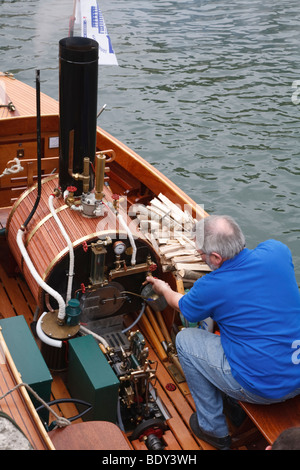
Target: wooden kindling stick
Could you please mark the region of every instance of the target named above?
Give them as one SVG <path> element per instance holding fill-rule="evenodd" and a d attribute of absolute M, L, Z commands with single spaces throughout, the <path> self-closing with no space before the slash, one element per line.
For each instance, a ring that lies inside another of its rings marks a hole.
<path fill-rule="evenodd" d="M 166 340 L 157 322 L 153 312 L 149 306 L 147 304 L 146 309 L 146 314 L 157 336 L 165 351 L 167 351 L 167 345 Z"/>
<path fill-rule="evenodd" d="M 144 314 L 139 321 L 139 322 L 149 337 L 149 339 L 156 350 L 160 358 L 163 362 L 167 361 L 168 357 L 160 341 L 150 323 L 148 319 Z"/>
<path fill-rule="evenodd" d="M 160 327 L 163 334 L 167 342 L 168 343 L 172 343 L 172 341 L 171 337 L 167 328 L 161 312 L 160 311 L 156 311 L 155 314 Z"/>

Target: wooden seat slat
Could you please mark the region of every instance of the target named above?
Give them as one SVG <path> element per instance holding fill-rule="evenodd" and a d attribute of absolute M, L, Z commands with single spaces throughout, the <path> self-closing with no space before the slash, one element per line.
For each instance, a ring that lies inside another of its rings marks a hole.
<path fill-rule="evenodd" d="M 272 445 L 278 436 L 285 430 L 292 427 L 300 426 L 300 394 L 299 396 L 281 403 L 266 405 L 259 405 L 242 402 L 240 404 L 249 417 L 268 442 L 268 443 Z"/>
<path fill-rule="evenodd" d="M 57 429 L 50 432 L 49 435 L 57 451 L 58 450 L 131 450 L 132 448 L 126 437 L 117 426 L 112 423 L 103 421 L 89 421 L 76 424 L 73 424 L 62 429 Z"/>

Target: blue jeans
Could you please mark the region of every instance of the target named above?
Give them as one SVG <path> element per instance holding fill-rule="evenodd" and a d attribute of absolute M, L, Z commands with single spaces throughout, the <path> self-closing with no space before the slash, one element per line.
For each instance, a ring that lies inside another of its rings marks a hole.
<path fill-rule="evenodd" d="M 269 404 L 285 400 L 294 396 L 300 394 L 300 389 L 279 400 L 272 400 L 257 396 L 246 390 L 233 378 L 230 367 L 221 344 L 220 336 L 214 334 L 198 328 L 186 328 L 179 332 L 176 338 L 176 345 L 179 359 L 181 364 L 191 393 L 195 403 L 199 425 L 202 430 L 216 437 L 224 437 L 228 435 L 228 429 L 225 417 L 223 413 L 223 399 L 222 397 L 224 393 L 234 399 L 252 403 L 263 404 Z"/>

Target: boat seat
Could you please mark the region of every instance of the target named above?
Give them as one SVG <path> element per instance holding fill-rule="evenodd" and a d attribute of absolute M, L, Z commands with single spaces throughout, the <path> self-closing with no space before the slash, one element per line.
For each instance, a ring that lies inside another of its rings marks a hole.
<path fill-rule="evenodd" d="M 127 438 L 121 430 L 113 423 L 105 421 L 87 421 L 85 422 L 75 423 L 63 428 L 58 428 L 49 432 L 48 434 L 56 450 L 133 450 Z"/>
<path fill-rule="evenodd" d="M 239 403 L 256 427 L 261 433 L 271 446 L 278 436 L 285 430 L 292 427 L 300 426 L 300 394 L 298 396 L 281 403 L 266 405 L 262 405 L 252 404 L 240 401 Z"/>

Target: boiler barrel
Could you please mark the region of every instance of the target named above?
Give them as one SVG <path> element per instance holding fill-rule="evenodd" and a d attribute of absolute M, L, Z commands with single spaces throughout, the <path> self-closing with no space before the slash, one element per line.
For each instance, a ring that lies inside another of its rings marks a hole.
<path fill-rule="evenodd" d="M 29 224 L 23 238 L 25 246 L 29 256 L 41 278 L 61 293 L 65 298 L 69 258 L 67 245 L 50 211 L 48 202 L 50 196 L 58 185 L 58 175 L 42 179 L 42 193 L 40 202 L 37 210 Z M 54 208 L 73 244 L 78 265 L 76 272 L 80 278 L 80 282 L 87 283 L 90 269 L 87 253 L 83 251 L 83 242 L 90 243 L 112 231 L 108 228 L 115 227 L 114 216 L 110 211 L 102 221 L 97 218 L 83 218 L 81 214 L 71 210 L 61 197 L 53 202 Z M 12 253 L 21 270 L 38 305 L 43 309 L 44 294 L 32 275 L 23 259 L 16 241 L 17 233 L 24 220 L 30 211 L 35 200 L 37 192 L 37 187 L 33 187 L 23 193 L 13 206 L 7 225 L 8 242 Z"/>
<path fill-rule="evenodd" d="M 67 287 L 69 260 L 69 253 L 67 245 L 49 208 L 49 198 L 58 185 L 58 175 L 42 179 L 42 191 L 39 205 L 28 225 L 23 237 L 25 247 L 32 262 L 41 278 L 65 298 Z M 129 249 L 130 245 L 126 232 L 119 225 L 114 212 L 108 209 L 104 216 L 92 218 L 84 217 L 78 212 L 70 209 L 62 198 L 54 198 L 53 205 L 55 210 L 73 244 L 75 257 L 75 271 L 73 287 L 73 295 L 76 290 L 80 289 L 82 284 L 86 286 L 90 284 L 91 266 L 91 249 L 85 250 L 84 244 L 90 244 L 108 236 L 114 241 L 121 238 Z M 16 239 L 18 231 L 33 206 L 37 193 L 36 186 L 25 191 L 13 206 L 7 225 L 7 236 L 10 249 L 35 299 L 41 310 L 46 309 L 44 292 L 34 279 L 21 255 Z M 151 255 L 152 260 L 159 266 L 159 258 L 149 243 L 141 237 L 133 223 L 132 230 L 137 248 L 137 264 L 145 262 L 147 255 Z M 114 279 L 114 281 L 121 283 L 124 291 L 133 291 L 137 292 L 145 279 L 145 272 Z M 115 255 L 112 242 L 106 249 L 105 266 L 108 272 L 115 268 Z M 112 202 L 110 190 L 104 188 L 105 198 L 108 204 Z M 130 266 L 131 254 L 124 254 L 127 266 Z M 138 297 L 133 296 L 131 306 L 134 311 Z M 50 306 L 57 308 L 53 298 Z"/>

